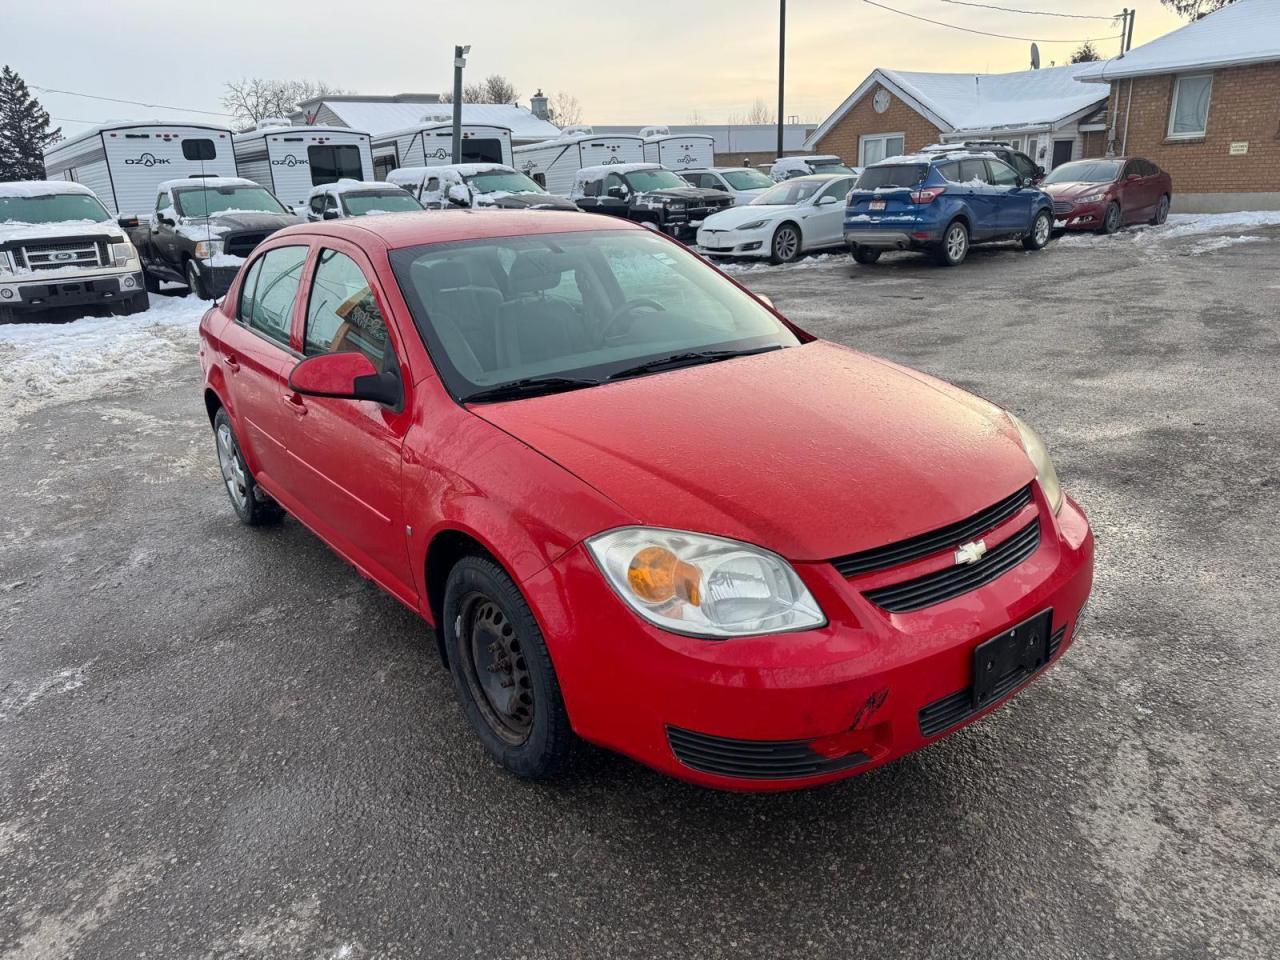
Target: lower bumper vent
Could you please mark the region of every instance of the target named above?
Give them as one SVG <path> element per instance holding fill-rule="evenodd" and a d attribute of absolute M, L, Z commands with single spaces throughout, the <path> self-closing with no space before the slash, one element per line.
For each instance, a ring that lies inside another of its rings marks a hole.
<path fill-rule="evenodd" d="M 747 779 L 784 779 L 809 777 L 841 771 L 866 763 L 870 759 L 864 753 L 856 752 L 835 758 L 827 758 L 813 751 L 810 740 L 768 741 L 741 740 L 703 734 L 668 726 L 667 731 L 669 743 L 677 759 L 687 767 L 709 774 Z"/>

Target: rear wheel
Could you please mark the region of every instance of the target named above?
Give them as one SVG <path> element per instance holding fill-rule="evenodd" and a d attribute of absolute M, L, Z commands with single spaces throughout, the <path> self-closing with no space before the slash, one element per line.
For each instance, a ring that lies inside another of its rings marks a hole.
<path fill-rule="evenodd" d="M 956 266 L 963 262 L 967 255 L 970 246 L 968 229 L 962 221 L 957 220 L 952 222 L 947 228 L 944 234 L 943 240 L 934 251 L 934 259 L 939 265 L 948 266 Z"/>
<path fill-rule="evenodd" d="M 877 262 L 881 255 L 882 251 L 878 249 L 874 249 L 863 247 L 854 247 L 851 252 L 853 258 L 857 263 L 867 265 L 873 264 Z"/>
<path fill-rule="evenodd" d="M 229 417 L 224 408 L 220 408 L 214 416 L 214 428 L 219 464 L 224 483 L 236 514 L 243 523 L 250 526 L 259 526 L 279 521 L 284 514 L 282 508 L 259 488 L 253 475 L 246 464 Z"/>
<path fill-rule="evenodd" d="M 1161 196 L 1156 212 L 1149 224 L 1153 226 L 1164 224 L 1167 220 L 1170 208 L 1170 198 L 1167 194 Z"/>
<path fill-rule="evenodd" d="M 1050 241 L 1052 232 L 1052 219 L 1048 211 L 1040 211 L 1034 220 L 1030 231 L 1022 240 L 1024 248 L 1030 251 L 1042 250 Z"/>
<path fill-rule="evenodd" d="M 771 248 L 771 259 L 773 263 L 791 263 L 799 258 L 801 251 L 801 235 L 799 229 L 794 224 L 786 223 L 777 228 L 773 237 Z"/>
<path fill-rule="evenodd" d="M 1109 235 L 1116 233 L 1120 228 L 1122 220 L 1122 213 L 1119 204 L 1113 201 L 1108 206 L 1104 214 L 1103 224 L 1100 231 L 1102 234 Z"/>
<path fill-rule="evenodd" d="M 195 259 L 188 259 L 186 262 L 185 273 L 187 285 L 191 293 L 203 300 L 209 300 L 213 299 L 206 279 Z"/>
<path fill-rule="evenodd" d="M 455 690 L 468 719 L 489 753 L 506 769 L 521 777 L 535 779 L 549 777 L 560 769 L 572 746 L 573 736 L 553 665 L 538 624 L 515 583 L 501 567 L 486 557 L 467 556 L 452 568 L 446 584 L 442 616 L 444 633 Z"/>

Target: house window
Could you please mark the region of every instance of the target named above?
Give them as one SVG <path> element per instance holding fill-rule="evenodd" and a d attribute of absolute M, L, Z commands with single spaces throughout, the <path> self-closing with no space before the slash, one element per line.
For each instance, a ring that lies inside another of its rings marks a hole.
<path fill-rule="evenodd" d="M 888 158 L 902 155 L 904 151 L 904 135 L 900 133 L 893 134 L 871 135 L 860 137 L 859 160 L 859 166 L 866 166 Z"/>
<path fill-rule="evenodd" d="M 1206 132 L 1212 85 L 1212 75 L 1179 76 L 1175 81 L 1169 124 L 1168 135 L 1170 139 L 1203 137 Z"/>

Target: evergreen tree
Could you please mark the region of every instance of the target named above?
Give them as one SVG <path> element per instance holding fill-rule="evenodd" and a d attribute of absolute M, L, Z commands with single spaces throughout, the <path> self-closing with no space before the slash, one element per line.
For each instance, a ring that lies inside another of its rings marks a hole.
<path fill-rule="evenodd" d="M 50 115 L 30 93 L 24 81 L 6 65 L 0 73 L 0 182 L 44 179 L 43 147 L 60 136 L 60 128 L 49 131 Z"/>
<path fill-rule="evenodd" d="M 1091 41 L 1087 40 L 1072 54 L 1070 62 L 1075 63 L 1091 62 L 1098 61 L 1102 59 L 1096 48 L 1094 46 Z"/>
<path fill-rule="evenodd" d="M 1172 9 L 1178 14 L 1193 20 L 1198 19 L 1231 3 L 1234 0 L 1160 0 L 1164 5 Z"/>

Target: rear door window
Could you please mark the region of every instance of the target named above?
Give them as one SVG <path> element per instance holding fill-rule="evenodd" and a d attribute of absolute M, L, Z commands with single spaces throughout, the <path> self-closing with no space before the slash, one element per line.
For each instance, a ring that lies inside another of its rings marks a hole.
<path fill-rule="evenodd" d="M 973 181 L 988 182 L 988 173 L 985 161 L 980 159 L 967 159 L 960 161 L 959 182 L 964 183 L 969 183 Z"/>

